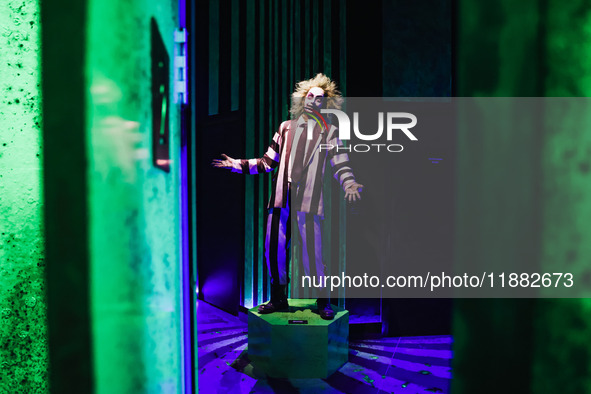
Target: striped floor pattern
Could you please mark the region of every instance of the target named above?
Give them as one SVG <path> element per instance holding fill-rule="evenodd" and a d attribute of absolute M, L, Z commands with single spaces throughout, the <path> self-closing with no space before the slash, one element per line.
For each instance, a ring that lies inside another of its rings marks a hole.
<path fill-rule="evenodd" d="M 268 378 L 254 367 L 249 361 L 247 353 L 247 323 L 208 304 L 201 302 L 197 305 L 198 329 L 198 381 L 200 393 L 347 393 L 355 394 L 376 393 L 404 393 L 409 394 L 448 393 L 451 378 L 452 336 L 403 337 L 368 340 L 351 341 L 349 349 L 349 361 L 334 374 L 326 379 L 276 379 Z"/>

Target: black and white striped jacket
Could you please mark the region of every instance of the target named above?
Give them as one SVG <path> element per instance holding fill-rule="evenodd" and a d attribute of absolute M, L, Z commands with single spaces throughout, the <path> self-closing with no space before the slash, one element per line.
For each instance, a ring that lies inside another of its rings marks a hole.
<path fill-rule="evenodd" d="M 296 122 L 292 120 L 285 121 L 281 124 L 265 154 L 262 158 L 248 159 L 234 159 L 232 171 L 237 173 L 258 174 L 279 168 L 273 179 L 272 190 L 268 208 L 287 208 L 291 206 L 298 211 L 315 214 L 320 216 L 324 216 L 323 195 L 323 181 L 326 162 L 330 162 L 334 176 L 340 183 L 344 191 L 355 179 L 349 164 L 348 154 L 336 148 L 344 146 L 338 137 L 337 128 L 333 125 L 328 125 L 328 131 L 316 123 L 312 140 L 306 138 L 306 124 L 302 117 Z M 295 152 L 299 143 L 305 143 L 304 164 L 301 178 L 297 184 L 292 185 L 292 178 L 293 158 L 289 158 L 293 147 Z M 296 187 L 293 197 L 296 201 L 291 201 L 292 187 Z"/>

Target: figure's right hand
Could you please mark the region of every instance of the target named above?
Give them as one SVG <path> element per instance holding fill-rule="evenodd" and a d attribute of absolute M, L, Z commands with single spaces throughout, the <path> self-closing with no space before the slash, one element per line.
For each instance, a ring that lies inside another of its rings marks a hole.
<path fill-rule="evenodd" d="M 211 164 L 215 167 L 217 168 L 221 168 L 232 169 L 233 167 L 233 159 L 225 154 L 220 154 L 223 158 L 223 160 L 218 159 L 214 159 Z"/>

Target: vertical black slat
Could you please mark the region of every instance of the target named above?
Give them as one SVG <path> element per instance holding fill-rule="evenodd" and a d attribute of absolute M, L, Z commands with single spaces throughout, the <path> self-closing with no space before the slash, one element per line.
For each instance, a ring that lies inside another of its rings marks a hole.
<path fill-rule="evenodd" d="M 274 24 L 275 60 L 275 70 L 274 74 L 275 78 L 274 98 L 275 106 L 275 121 L 273 127 L 275 130 L 280 123 L 282 102 L 281 91 L 281 86 L 283 82 L 281 77 L 282 59 L 281 36 L 281 1 L 275 1 L 275 17 Z"/>
<path fill-rule="evenodd" d="M 312 35 L 311 39 L 312 41 L 312 70 L 311 74 L 315 75 L 317 73 L 322 71 L 320 58 L 319 45 L 321 42 L 320 31 L 320 27 L 319 0 L 313 0 L 311 6 Z"/>
<path fill-rule="evenodd" d="M 309 10 L 310 28 L 310 69 L 309 73 L 310 77 L 315 75 L 318 71 L 316 66 L 317 60 L 317 56 L 316 52 L 317 48 L 317 9 L 316 4 L 319 2 L 316 0 L 310 0 Z"/>
<path fill-rule="evenodd" d="M 291 65 L 290 64 L 290 33 L 289 33 L 291 13 L 289 0 L 282 0 L 282 32 L 281 36 L 282 48 L 282 101 L 283 105 L 281 111 L 281 120 L 288 119 L 289 97 L 288 93 L 289 85 L 289 78 Z"/>
<path fill-rule="evenodd" d="M 319 51 L 321 57 L 320 62 L 320 66 L 325 74 L 332 78 L 331 61 L 331 42 L 330 38 L 331 24 L 331 13 L 330 15 L 331 0 L 323 0 L 319 8 L 319 17 L 321 24 L 320 32 Z"/>
<path fill-rule="evenodd" d="M 209 37 L 208 56 L 209 62 L 208 77 L 209 95 L 208 114 L 213 115 L 219 113 L 219 66 L 220 44 L 219 40 L 220 32 L 220 17 L 219 2 L 217 1 L 210 1 L 208 10 L 209 14 L 208 24 L 209 28 Z"/>
<path fill-rule="evenodd" d="M 208 82 L 209 68 L 208 56 L 196 55 L 209 53 L 209 30 L 207 21 L 209 13 L 209 5 L 207 1 L 203 1 L 195 3 L 195 34 L 193 38 L 193 47 L 195 54 L 193 80 L 195 96 L 195 101 L 201 105 L 196 105 L 195 112 L 196 121 L 199 122 L 206 118 L 208 114 L 208 108 L 207 104 L 209 100 Z"/>
<path fill-rule="evenodd" d="M 287 0 L 289 13 L 288 24 L 287 28 L 288 40 L 287 62 L 289 66 L 288 71 L 287 85 L 287 89 L 288 109 L 291 104 L 291 93 L 293 88 L 294 82 L 294 38 L 295 34 L 294 29 L 294 4 L 295 0 Z"/>
<path fill-rule="evenodd" d="M 288 19 L 288 9 L 287 0 L 281 0 L 280 7 L 280 14 L 281 18 L 280 23 L 280 32 L 281 32 L 279 41 L 280 45 L 280 88 L 279 97 L 280 101 L 279 116 L 279 120 L 282 121 L 286 119 L 287 95 L 286 93 L 287 89 L 287 82 L 289 66 L 288 60 L 289 44 L 287 35 Z"/>
<path fill-rule="evenodd" d="M 278 71 L 279 62 L 278 45 L 278 8 L 279 2 L 276 0 L 271 2 L 270 17 L 270 32 L 271 38 L 270 42 L 271 48 L 270 47 L 271 74 L 270 72 L 271 80 L 270 88 L 271 106 L 271 122 L 269 130 L 270 134 L 272 129 L 273 131 L 278 120 L 277 109 L 279 106 L 279 96 L 277 92 L 277 88 L 279 84 Z M 270 141 L 269 137 L 268 141 Z"/>
<path fill-rule="evenodd" d="M 259 139 L 259 131 L 261 127 L 261 123 L 259 114 L 261 107 L 260 99 L 261 95 L 261 91 L 260 86 L 261 82 L 260 71 L 261 64 L 260 59 L 262 49 L 260 45 L 260 31 L 261 21 L 260 2 L 263 0 L 254 0 L 255 15 L 254 20 L 254 68 L 252 77 L 254 80 L 254 88 L 252 100 L 254 104 L 254 137 L 253 158 L 258 151 Z M 261 246 L 259 234 L 261 224 L 260 220 L 261 214 L 259 200 L 259 177 L 254 177 L 254 190 L 253 203 L 254 207 L 253 224 L 253 251 L 254 255 L 253 266 L 253 285 L 254 293 L 253 302 L 255 306 L 263 301 L 259 291 L 263 283 L 260 279 L 261 275 L 260 265 L 261 253 Z"/>
<path fill-rule="evenodd" d="M 201 122 L 208 117 L 208 98 L 209 94 L 208 85 L 208 74 L 209 64 L 207 56 L 199 56 L 198 53 L 208 53 L 209 41 L 209 29 L 206 21 L 209 13 L 208 6 L 208 2 L 198 2 L 194 4 L 195 7 L 194 32 L 192 47 L 195 59 L 193 63 L 194 67 L 192 72 L 193 80 L 192 84 L 194 103 L 194 123 L 195 127 L 191 130 L 191 135 L 194 141 L 193 159 L 191 169 L 193 173 L 192 177 L 195 181 L 191 187 L 194 195 L 193 199 L 194 205 L 191 206 L 192 216 L 194 223 L 193 227 L 194 231 L 193 235 L 194 259 L 196 266 L 197 275 L 196 276 L 197 286 L 199 290 L 203 288 L 204 277 L 199 274 L 199 267 L 201 260 L 201 250 L 197 247 L 200 227 L 198 220 L 196 208 L 200 202 L 197 183 L 198 175 L 198 166 L 202 161 L 202 150 L 198 148 L 204 144 L 204 137 L 202 133 L 196 132 L 200 127 Z M 203 292 L 199 291 L 198 298 L 203 300 Z"/>
<path fill-rule="evenodd" d="M 331 49 L 331 77 L 339 83 L 339 87 L 341 87 L 340 58 L 340 49 L 341 45 L 340 38 L 340 22 L 339 18 L 340 12 L 340 5 L 341 1 L 335 1 L 331 3 L 330 13 L 331 23 L 330 36 L 329 40 L 330 40 L 332 44 Z"/>
<path fill-rule="evenodd" d="M 268 105 L 266 108 L 267 113 L 266 116 L 268 123 L 266 129 L 264 130 L 265 134 L 265 142 L 268 142 L 268 133 L 274 122 L 274 114 L 273 107 L 275 102 L 273 93 L 273 89 L 275 80 L 274 75 L 274 40 L 273 29 L 274 15 L 273 15 L 275 0 L 267 0 L 267 17 L 265 25 L 266 27 L 267 53 L 266 59 L 267 61 L 268 72 L 266 76 L 267 82 L 267 88 L 265 93 L 268 100 Z M 265 183 L 265 197 L 267 194 L 267 183 Z"/>
<path fill-rule="evenodd" d="M 261 153 L 262 156 L 270 140 L 271 130 L 273 129 L 275 120 L 274 116 L 275 114 L 274 107 L 276 103 L 274 92 L 275 80 L 274 76 L 275 68 L 274 31 L 274 11 L 276 0 L 267 0 L 266 30 L 267 62 L 268 72 L 266 76 L 267 80 L 266 99 L 267 103 L 265 117 L 267 121 L 267 125 L 264 131 L 264 141 Z M 265 175 L 264 180 L 263 204 L 267 203 L 269 195 L 269 188 L 270 184 L 269 180 L 269 176 Z"/>
<path fill-rule="evenodd" d="M 312 0 L 304 0 L 304 8 L 302 14 L 304 21 L 303 35 L 304 39 L 304 50 L 302 55 L 304 63 L 303 64 L 303 79 L 307 79 L 310 78 L 311 70 L 311 21 L 310 14 L 311 16 L 310 1 Z"/>
<path fill-rule="evenodd" d="M 89 287 L 90 283 L 89 271 L 88 216 L 86 137 L 86 87 L 85 74 L 87 1 L 54 0 L 43 2 L 41 17 L 42 64 L 44 77 L 42 81 L 43 103 L 43 158 L 44 174 L 43 179 L 44 201 L 46 277 L 47 281 L 47 302 L 50 369 L 50 385 L 53 392 L 91 392 L 93 388 L 93 359 L 92 355 Z"/>
<path fill-rule="evenodd" d="M 268 136 L 269 130 L 272 126 L 274 120 L 273 117 L 273 91 L 274 81 L 273 74 L 274 70 L 273 31 L 273 5 L 275 4 L 275 0 L 266 0 L 266 4 L 265 33 L 265 46 L 266 54 L 265 59 L 267 63 L 266 84 L 265 95 L 266 101 L 265 112 L 266 126 L 264 130 L 264 138 L 265 144 L 268 140 Z M 265 181 L 265 197 L 267 194 L 268 189 L 267 184 Z"/>
<path fill-rule="evenodd" d="M 241 68 L 243 68 L 245 58 L 244 57 L 242 52 L 244 48 L 245 36 L 245 28 L 243 15 L 239 12 L 244 10 L 244 1 L 236 0 L 231 0 L 231 41 L 230 45 L 231 59 L 230 66 L 231 70 L 230 83 L 230 94 L 231 98 L 230 103 L 230 111 L 240 110 L 240 100 Z"/>
<path fill-rule="evenodd" d="M 361 2 L 353 0 L 348 0 L 346 4 L 347 10 L 347 61 L 347 72 L 352 76 L 347 80 L 349 96 L 368 97 L 382 97 L 382 84 L 382 6 L 381 2 Z"/>
<path fill-rule="evenodd" d="M 231 54 L 232 44 L 232 30 L 231 26 L 232 22 L 231 6 L 232 4 L 231 0 L 218 0 L 219 4 L 219 20 L 220 18 L 219 38 L 219 108 L 218 112 L 221 114 L 229 112 L 231 103 L 231 66 L 232 58 Z"/>
<path fill-rule="evenodd" d="M 244 125 L 243 132 L 245 135 L 245 157 L 250 157 L 253 149 L 253 133 L 252 96 L 249 96 L 247 101 L 246 98 L 247 82 L 250 88 L 251 80 L 246 80 L 247 73 L 251 73 L 253 66 L 251 57 L 252 45 L 252 19 L 249 18 L 249 22 L 247 26 L 247 11 L 252 12 L 252 0 L 246 1 L 238 1 L 238 32 L 245 32 L 245 34 L 238 34 L 239 46 L 237 62 L 239 66 L 238 71 L 238 100 L 236 104 L 241 114 L 242 124 Z M 245 266 L 242 272 L 242 276 L 241 281 L 242 285 L 241 294 L 241 306 L 246 306 L 246 299 L 253 300 L 253 269 L 254 265 L 253 252 L 253 241 L 252 237 L 253 231 L 253 179 L 246 178 L 245 183 Z"/>
<path fill-rule="evenodd" d="M 347 72 L 348 72 L 346 59 L 348 55 L 347 52 L 347 17 L 346 19 L 347 11 L 347 1 L 339 1 L 338 6 L 339 12 L 337 20 L 339 21 L 340 30 L 339 28 L 339 78 L 341 89 L 342 94 L 345 96 L 349 95 L 347 88 Z"/>
<path fill-rule="evenodd" d="M 300 73 L 299 80 L 301 80 L 307 75 L 306 64 L 306 22 L 307 18 L 306 7 L 306 0 L 300 0 L 300 49 L 299 53 L 300 61 Z"/>
<path fill-rule="evenodd" d="M 259 44 L 260 48 L 259 65 L 259 80 L 260 84 L 259 97 L 259 115 L 260 126 L 257 130 L 258 139 L 256 155 L 259 155 L 263 148 L 261 147 L 266 139 L 265 131 L 268 127 L 268 116 L 266 112 L 268 109 L 268 98 L 266 86 L 267 86 L 268 72 L 267 62 L 268 58 L 268 52 L 266 24 L 267 18 L 268 0 L 260 0 L 260 8 L 259 6 L 260 16 L 258 24 L 259 28 Z M 264 251 L 264 234 L 261 230 L 264 226 L 265 209 L 264 192 L 264 177 L 257 177 L 259 216 L 260 223 L 258 231 L 259 243 L 259 277 L 263 284 L 262 288 L 261 301 L 268 299 L 268 278 L 267 278 L 263 255 Z"/>
<path fill-rule="evenodd" d="M 238 78 L 239 84 L 239 96 L 238 109 L 244 111 L 246 107 L 246 92 L 247 82 L 246 78 L 247 74 L 247 53 L 247 41 L 253 38 L 253 32 L 252 30 L 253 22 L 250 16 L 254 9 L 252 0 L 247 0 L 245 1 L 238 1 L 239 7 L 238 11 L 239 29 L 238 27 L 239 49 L 238 59 L 239 67 L 239 74 Z M 253 96 L 249 96 L 249 100 L 250 102 Z M 246 32 L 246 34 L 242 34 L 242 32 Z"/>
<path fill-rule="evenodd" d="M 256 145 L 256 132 L 258 104 L 256 97 L 256 90 L 258 81 L 256 64 L 257 60 L 256 22 L 257 8 L 256 0 L 248 0 L 245 2 L 241 2 L 242 5 L 246 4 L 246 12 L 243 13 L 248 27 L 246 53 L 245 72 L 243 80 L 244 84 L 244 92 L 242 101 L 245 112 L 246 120 L 245 124 L 248 129 L 247 143 L 249 148 L 248 155 L 254 157 L 254 152 Z M 250 179 L 248 201 L 250 208 L 247 212 L 252 223 L 246 235 L 250 240 L 252 248 L 251 260 L 250 262 L 252 270 L 252 305 L 258 305 L 258 242 L 255 230 L 258 225 L 257 214 L 256 179 Z"/>
<path fill-rule="evenodd" d="M 294 44 L 293 57 L 292 61 L 294 65 L 294 78 L 293 82 L 299 81 L 301 79 L 302 67 L 301 44 L 301 6 L 302 0 L 294 0 L 294 24 L 293 28 L 294 32 Z"/>
<path fill-rule="evenodd" d="M 259 136 L 258 131 L 260 127 L 259 110 L 260 105 L 259 102 L 260 93 L 259 78 L 260 34 L 259 30 L 260 20 L 259 4 L 260 0 L 253 0 L 254 14 L 254 24 L 253 28 L 254 42 L 253 48 L 254 56 L 253 60 L 254 66 L 252 74 L 246 78 L 252 78 L 253 82 L 252 103 L 253 101 L 253 145 L 252 156 L 254 157 L 257 150 Z M 258 236 L 258 228 L 260 227 L 259 194 L 258 177 L 254 177 L 253 182 L 253 231 L 251 236 L 253 240 L 253 304 L 256 305 L 262 301 L 259 292 L 260 287 L 262 284 L 259 278 L 260 274 L 259 263 L 260 252 Z"/>

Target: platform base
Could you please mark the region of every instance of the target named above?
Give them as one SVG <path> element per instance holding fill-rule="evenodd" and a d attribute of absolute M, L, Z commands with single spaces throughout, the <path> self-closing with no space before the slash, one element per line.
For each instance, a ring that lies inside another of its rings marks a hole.
<path fill-rule="evenodd" d="M 280 378 L 326 378 L 338 370 L 348 359 L 349 312 L 332 304 L 335 315 L 334 320 L 329 321 L 321 319 L 317 312 L 315 300 L 306 299 L 289 300 L 290 310 L 286 312 L 277 312 L 263 315 L 258 313 L 257 307 L 248 310 L 248 356 L 256 368 L 266 373 L 269 377 Z M 297 324 L 289 321 L 304 321 L 308 324 Z"/>

